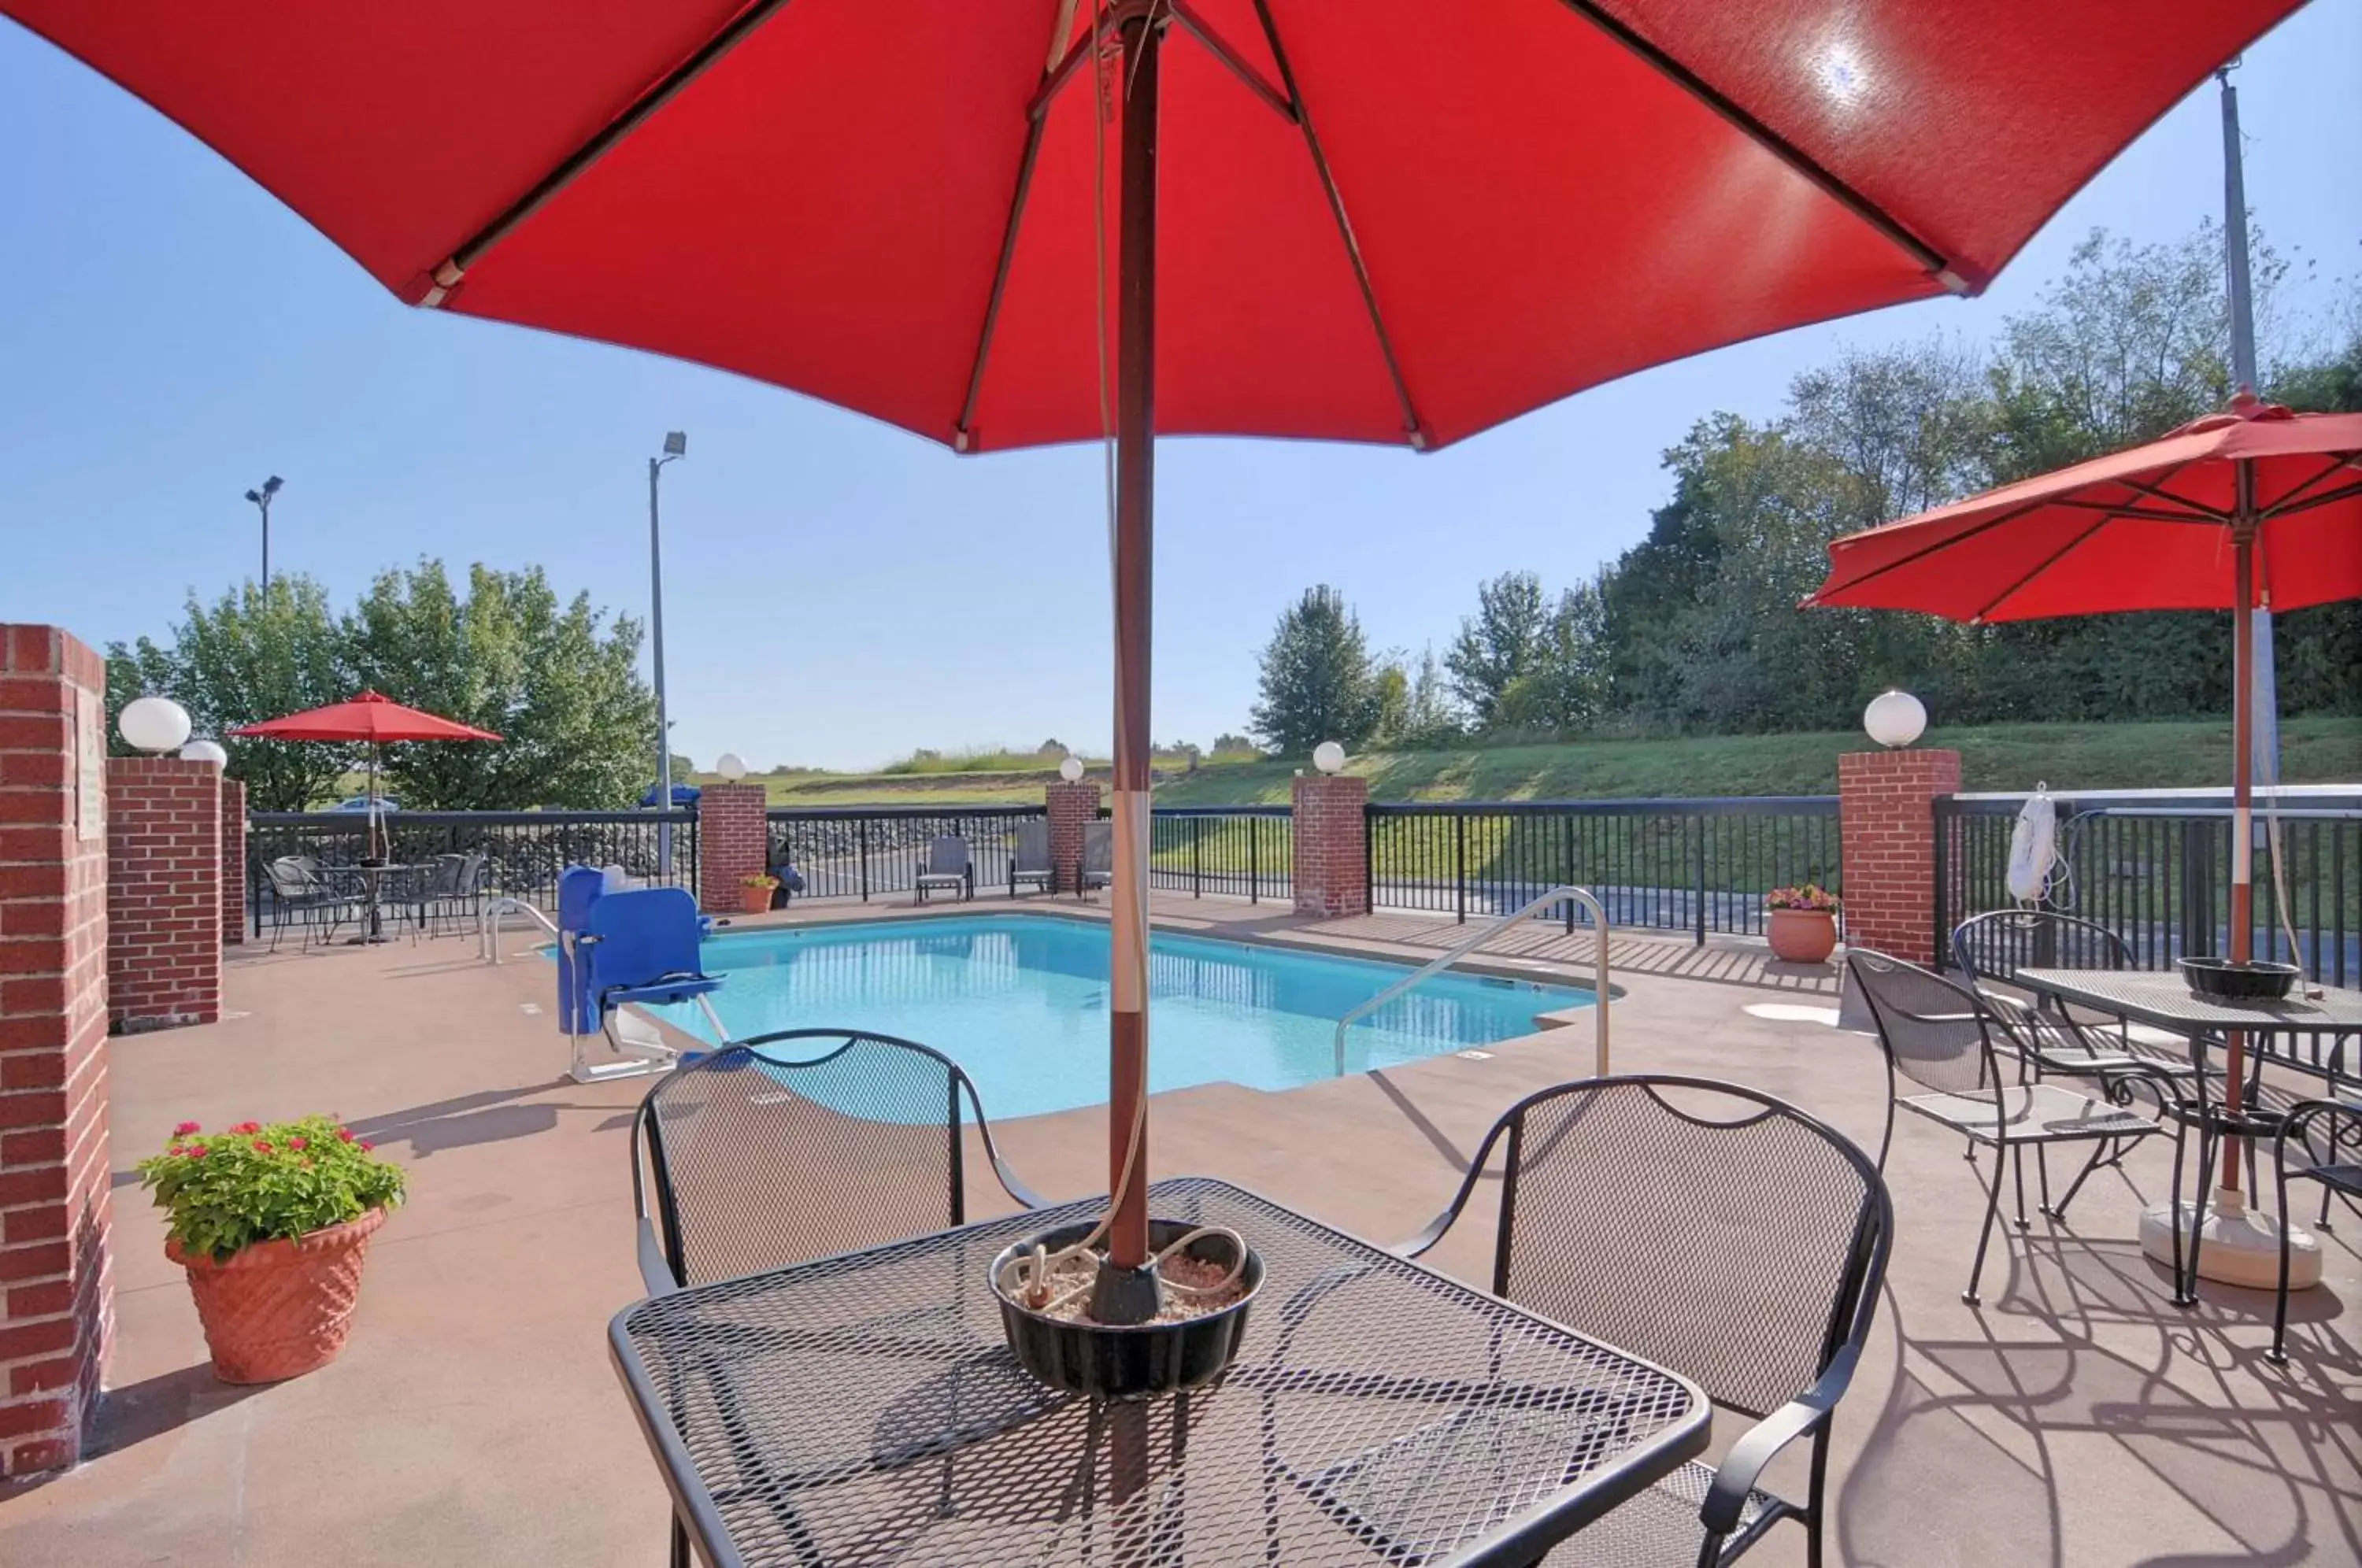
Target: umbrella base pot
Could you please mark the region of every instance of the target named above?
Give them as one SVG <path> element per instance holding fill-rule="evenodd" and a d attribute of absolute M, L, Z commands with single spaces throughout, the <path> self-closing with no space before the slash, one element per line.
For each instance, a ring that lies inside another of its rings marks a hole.
<path fill-rule="evenodd" d="M 2199 1230 L 2198 1277 L 2233 1286 L 2268 1291 L 2278 1288 L 2281 1228 L 2278 1216 L 2246 1207 L 2241 1195 L 2219 1190 L 2213 1202 L 2204 1206 Z M 2141 1245 L 2147 1256 L 2170 1269 L 2174 1255 L 2173 1228 L 2178 1224 L 2186 1259 L 2193 1214 L 2189 1204 L 2177 1201 L 2149 1207 L 2139 1223 Z M 2314 1287 L 2321 1282 L 2323 1263 L 2318 1241 L 2308 1231 L 2290 1225 L 2288 1233 L 2290 1290 Z"/>
<path fill-rule="evenodd" d="M 1202 1386 L 1227 1371 L 1242 1342 L 1249 1308 L 1263 1281 L 1263 1261 L 1251 1248 L 1246 1254 L 1233 1290 L 1202 1299 L 1174 1292 L 1160 1283 L 1158 1265 L 1119 1271 L 1100 1263 L 1086 1311 L 1031 1309 L 1000 1286 L 1015 1264 L 1033 1254 L 1036 1244 L 1053 1253 L 1081 1242 L 1094 1227 L 1084 1222 L 1025 1239 L 1000 1253 L 989 1269 L 1010 1349 L 1028 1373 L 1052 1388 L 1109 1399 L 1133 1399 Z M 1165 1265 L 1175 1273 L 1208 1272 L 1218 1278 L 1239 1262 L 1228 1235 L 1200 1235 Z M 1151 1245 L 1162 1251 L 1198 1228 L 1188 1221 L 1151 1220 Z M 1094 1321 L 1102 1288 L 1114 1292 L 1113 1310 L 1140 1310 L 1140 1319 L 1125 1324 Z"/>

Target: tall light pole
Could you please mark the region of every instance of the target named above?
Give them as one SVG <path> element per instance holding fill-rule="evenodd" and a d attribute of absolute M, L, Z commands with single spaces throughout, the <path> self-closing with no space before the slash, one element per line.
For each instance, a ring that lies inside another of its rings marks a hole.
<path fill-rule="evenodd" d="M 261 586 L 267 598 L 270 579 L 270 509 L 271 502 L 284 483 L 281 478 L 271 474 L 258 490 L 248 490 L 244 498 L 259 507 L 261 522 Z"/>
<path fill-rule="evenodd" d="M 670 812 L 674 809 L 665 674 L 658 483 L 661 467 L 686 455 L 686 434 L 675 430 L 665 436 L 662 458 L 651 457 L 648 469 L 654 687 L 658 709 L 659 874 L 669 881 L 673 865 L 673 837 Z"/>

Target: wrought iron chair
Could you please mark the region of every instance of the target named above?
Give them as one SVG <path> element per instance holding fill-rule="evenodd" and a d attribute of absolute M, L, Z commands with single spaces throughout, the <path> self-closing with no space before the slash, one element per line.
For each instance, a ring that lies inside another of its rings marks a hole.
<path fill-rule="evenodd" d="M 481 910 L 486 856 L 479 852 L 437 855 L 429 871 L 413 885 L 416 906 L 414 919 L 418 929 L 431 938 L 447 929 L 473 930 Z"/>
<path fill-rule="evenodd" d="M 1986 1002 L 2013 1018 L 2015 1029 L 2036 1039 L 2050 1070 L 2099 1078 L 2129 1064 L 2142 1064 L 2181 1079 L 2197 1071 L 2179 1052 L 2186 1043 L 2118 1020 L 2087 1020 L 2065 1006 L 2040 1007 L 1992 988 L 2016 984 L 2017 970 L 2027 967 L 2122 971 L 2138 968 L 2121 935 L 2091 920 L 2044 910 L 2003 910 L 1970 917 L 1952 931 L 1951 946 L 1956 966 L 1970 976 Z"/>
<path fill-rule="evenodd" d="M 309 945 L 316 933 L 323 940 L 331 935 L 348 913 L 359 914 L 360 901 L 356 894 L 332 887 L 304 857 L 284 856 L 265 862 L 264 875 L 270 890 L 271 951 L 277 951 L 282 933 L 291 923 L 302 926 L 304 945 Z"/>
<path fill-rule="evenodd" d="M 1486 1134 L 1449 1208 L 1399 1252 L 1415 1257 L 1432 1248 L 1462 1213 L 1496 1146 L 1506 1142 L 1492 1283 L 1496 1294 L 1691 1377 L 1718 1407 L 1758 1419 L 1714 1468 L 1695 1463 L 1586 1528 L 1579 1539 L 1582 1561 L 1715 1566 L 1736 1560 L 1780 1519 L 1794 1518 L 1806 1530 L 1808 1562 L 1821 1563 L 1827 1434 L 1872 1320 L 1890 1249 L 1893 1216 L 1884 1183 L 1867 1154 L 1841 1135 L 1783 1100 L 1736 1084 L 1665 1074 L 1586 1079 L 1542 1090 L 1513 1106 Z M 1783 1448 L 1811 1439 L 1809 1492 L 1801 1505 L 1759 1488 L 1762 1468 Z"/>
<path fill-rule="evenodd" d="M 1996 1152 L 1985 1213 L 1964 1302 L 1979 1304 L 1978 1287 L 2006 1175 L 2014 1180 L 2017 1230 L 2026 1230 L 2023 1153 L 2031 1146 L 2036 1154 L 2041 1213 L 2058 1220 L 2085 1180 L 2101 1164 L 2119 1158 L 2126 1143 L 2170 1132 L 2175 1144 L 2175 1190 L 2179 1191 L 2184 1152 L 2182 1099 L 2170 1075 L 2133 1059 L 2110 1071 L 2103 1082 L 2103 1099 L 2044 1080 L 2036 1070 L 2046 1060 L 2036 1042 L 2014 1032 L 2012 1022 L 1975 992 L 1909 963 L 1866 949 L 1855 949 L 1846 960 L 1871 1012 L 1887 1065 L 1889 1094 L 1888 1132 L 1897 1104 Z M 2054 1143 L 2092 1143 L 2093 1151 L 2061 1201 L 2052 1204 L 2043 1151 Z M 2145 1090 L 2158 1103 L 2159 1117 L 2144 1116 L 2129 1107 L 2136 1090 Z M 2177 1233 L 2174 1269 L 2177 1303 L 2186 1292 Z M 1926 1092 L 1899 1094 L 1899 1078 L 1907 1078 Z"/>
<path fill-rule="evenodd" d="M 2340 1198 L 2357 1213 L 2362 1215 L 2362 1099 L 2323 1099 L 2298 1102 L 2284 1114 L 2275 1149 L 2277 1210 L 2282 1220 L 2273 1341 L 2268 1358 L 2284 1364 L 2290 1274 L 2289 1216 L 2289 1183 L 2291 1178 L 2317 1180 L 2323 1187 L 2321 1226 L 2326 1230 L 2331 1197 Z"/>
<path fill-rule="evenodd" d="M 950 891 L 962 900 L 974 897 L 974 866 L 969 847 L 965 839 L 953 834 L 936 836 L 929 845 L 926 867 L 915 879 L 914 902 L 924 903 L 930 891 Z"/>
<path fill-rule="evenodd" d="M 650 1295 L 832 1255 L 966 1223 L 966 1114 L 1000 1187 L 1026 1209 L 1043 1205 L 999 1157 L 973 1083 L 952 1059 L 921 1043 L 857 1030 L 806 1028 L 764 1034 L 683 1062 L 644 1097 L 633 1123 L 633 1182 L 640 1273 Z M 671 1562 L 683 1568 L 690 1562 L 687 1535 L 674 1519 Z"/>

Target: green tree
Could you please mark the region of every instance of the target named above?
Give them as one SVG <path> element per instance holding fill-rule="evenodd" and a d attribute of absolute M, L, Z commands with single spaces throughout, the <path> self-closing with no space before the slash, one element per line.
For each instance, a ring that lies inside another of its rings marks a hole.
<path fill-rule="evenodd" d="M 1604 603 L 1598 580 L 1563 591 L 1551 609 L 1528 672 L 1517 677 L 1503 693 L 1496 711 L 1496 724 L 1507 730 L 1569 736 L 1595 725 L 1604 717 L 1608 681 Z"/>
<path fill-rule="evenodd" d="M 191 595 L 166 646 L 142 636 L 134 645 L 114 644 L 107 650 L 109 723 L 131 697 L 143 694 L 168 695 L 189 712 L 195 734 L 220 738 L 229 755 L 227 774 L 246 783 L 249 807 L 259 811 L 302 811 L 326 799 L 355 759 L 352 747 L 334 745 L 245 740 L 229 736 L 232 728 L 339 701 L 352 693 L 343 631 L 332 616 L 326 590 L 308 576 L 275 576 L 267 592 L 249 581 L 208 607 Z"/>
<path fill-rule="evenodd" d="M 1529 571 L 1507 571 L 1479 586 L 1477 614 L 1464 619 L 1444 658 L 1454 691 L 1480 729 L 1492 727 L 1503 695 L 1514 681 L 1529 671 L 1545 634 L 1548 613 L 1539 576 Z"/>
<path fill-rule="evenodd" d="M 1297 604 L 1283 613 L 1261 657 L 1260 699 L 1250 714 L 1250 724 L 1266 749 L 1281 756 L 1306 756 L 1322 741 L 1336 740 L 1352 748 L 1369 739 L 1379 721 L 1379 699 L 1376 680 L 1360 622 L 1337 591 L 1324 583 L 1307 590 Z"/>
<path fill-rule="evenodd" d="M 539 567 L 507 573 L 478 564 L 470 569 L 466 598 L 458 596 L 441 562 L 423 559 L 416 569 L 386 570 L 348 616 L 347 643 L 351 668 L 358 679 L 407 703 L 502 734 L 502 744 L 418 744 L 390 748 L 385 767 L 391 790 L 409 809 L 515 810 L 534 806 L 617 808 L 635 802 L 652 782 L 657 728 L 653 695 L 635 669 L 642 635 L 637 622 L 597 611 L 584 593 L 562 604 Z"/>
<path fill-rule="evenodd" d="M 1411 673 L 1400 744 L 1409 749 L 1445 747 L 1464 739 L 1464 725 L 1431 644 L 1424 646 L 1418 665 Z"/>
<path fill-rule="evenodd" d="M 1374 679 L 1378 716 L 1370 739 L 1382 745 L 1400 745 L 1408 721 L 1410 682 L 1402 651 L 1391 650 L 1381 658 Z"/>

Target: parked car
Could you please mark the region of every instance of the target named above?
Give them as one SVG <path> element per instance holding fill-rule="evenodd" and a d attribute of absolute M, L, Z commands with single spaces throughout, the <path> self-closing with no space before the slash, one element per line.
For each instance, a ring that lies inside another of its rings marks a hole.
<path fill-rule="evenodd" d="M 329 809 L 340 812 L 366 812 L 371 809 L 370 796 L 362 795 L 346 799 Z M 398 801 L 381 794 L 375 797 L 375 809 L 381 815 L 399 811 Z"/>

